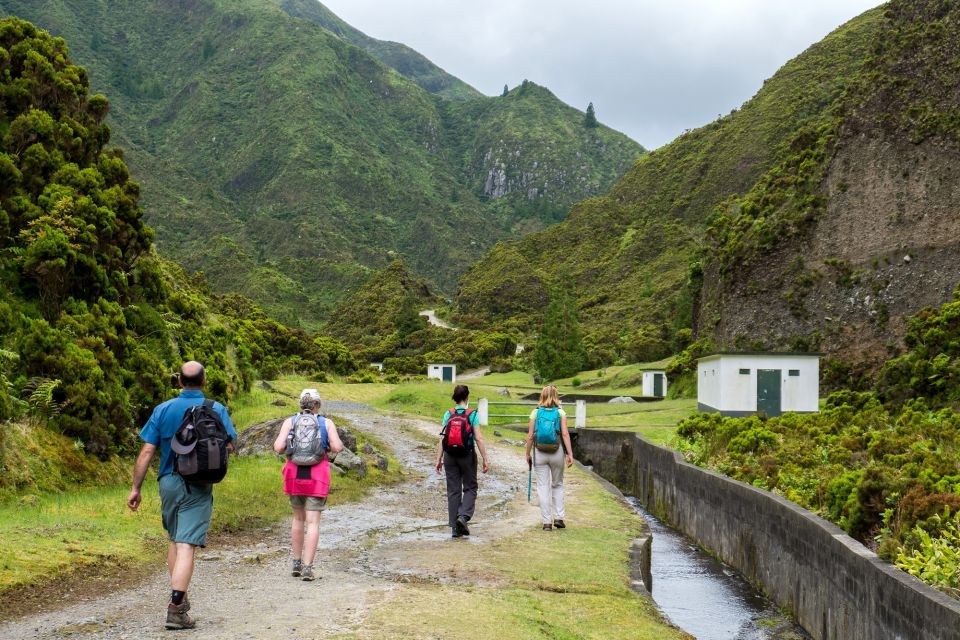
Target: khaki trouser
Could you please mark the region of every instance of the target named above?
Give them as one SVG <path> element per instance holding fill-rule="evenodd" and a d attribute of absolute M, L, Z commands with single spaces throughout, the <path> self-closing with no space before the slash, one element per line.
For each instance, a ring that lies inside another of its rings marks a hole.
<path fill-rule="evenodd" d="M 533 454 L 535 472 L 537 480 L 537 490 L 543 524 L 551 524 L 555 520 L 561 520 L 565 519 L 563 480 L 565 464 L 565 455 L 562 447 L 552 453 L 547 453 L 534 449 Z"/>

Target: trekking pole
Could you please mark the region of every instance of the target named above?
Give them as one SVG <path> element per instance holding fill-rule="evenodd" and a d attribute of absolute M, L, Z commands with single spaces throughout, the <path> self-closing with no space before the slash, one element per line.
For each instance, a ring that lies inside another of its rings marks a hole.
<path fill-rule="evenodd" d="M 531 496 L 532 474 L 532 461 L 528 461 L 528 493 L 527 491 L 528 504 L 531 500 Z"/>

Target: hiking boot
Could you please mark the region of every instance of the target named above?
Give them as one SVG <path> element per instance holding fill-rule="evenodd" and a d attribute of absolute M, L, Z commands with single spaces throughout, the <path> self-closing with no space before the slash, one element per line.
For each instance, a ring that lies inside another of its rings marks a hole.
<path fill-rule="evenodd" d="M 294 559 L 292 562 L 292 569 L 291 573 L 292 577 L 301 577 L 303 565 L 302 560 L 298 559 Z"/>
<path fill-rule="evenodd" d="M 553 527 L 553 525 L 549 523 L 545 523 L 544 525 L 543 523 L 543 530 L 546 531 L 551 531 Z"/>
<path fill-rule="evenodd" d="M 460 531 L 458 526 L 454 526 L 452 529 L 452 538 L 459 538 L 463 537 L 463 533 Z"/>
<path fill-rule="evenodd" d="M 301 572 L 303 582 L 304 581 L 315 581 L 315 576 L 314 571 L 312 565 L 303 565 Z"/>
<path fill-rule="evenodd" d="M 469 536 L 470 532 L 467 526 L 468 518 L 462 515 L 457 518 L 456 523 L 456 528 L 461 534 L 465 536 Z"/>
<path fill-rule="evenodd" d="M 564 529 L 566 526 L 563 520 L 562 519 L 558 519 L 553 521 L 553 526 L 558 529 Z"/>
<path fill-rule="evenodd" d="M 191 607 L 188 596 L 185 592 L 183 597 L 182 604 L 184 608 L 184 612 L 186 612 L 190 611 Z"/>
<path fill-rule="evenodd" d="M 172 602 L 168 604 L 166 621 L 165 626 L 167 630 L 188 629 L 194 628 L 195 624 L 194 620 L 187 614 L 187 609 L 188 603 L 184 602 L 179 605 L 173 604 Z"/>

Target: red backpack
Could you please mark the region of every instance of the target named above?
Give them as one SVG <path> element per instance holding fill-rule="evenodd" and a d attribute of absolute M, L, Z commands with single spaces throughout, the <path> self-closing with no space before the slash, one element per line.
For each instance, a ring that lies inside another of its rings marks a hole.
<path fill-rule="evenodd" d="M 463 457 L 473 450 L 474 443 L 473 430 L 470 419 L 474 410 L 468 409 L 461 414 L 455 408 L 450 410 L 450 416 L 442 432 L 443 438 L 443 450 L 455 457 Z"/>

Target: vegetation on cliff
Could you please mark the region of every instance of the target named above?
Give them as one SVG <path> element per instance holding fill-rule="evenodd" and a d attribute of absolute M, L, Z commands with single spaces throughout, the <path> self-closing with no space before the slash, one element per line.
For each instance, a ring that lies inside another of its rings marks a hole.
<path fill-rule="evenodd" d="M 502 316 L 501 307 L 514 311 L 515 323 L 534 331 L 543 315 L 542 284 L 551 285 L 562 271 L 570 274 L 592 365 L 657 359 L 684 348 L 692 337 L 700 291 L 703 236 L 716 208 L 734 194 L 748 192 L 768 171 L 798 154 L 811 134 L 817 142 L 821 125 L 830 118 L 830 107 L 861 71 L 883 14 L 875 9 L 846 24 L 788 63 L 771 78 L 750 101 L 707 126 L 686 133 L 664 147 L 643 157 L 607 194 L 577 203 L 564 222 L 511 244 L 501 243 L 461 278 L 457 304 L 462 314 L 494 322 Z M 794 163 L 805 172 L 810 165 L 805 155 Z M 530 276 L 525 280 L 519 276 L 524 264 L 530 264 Z"/>
<path fill-rule="evenodd" d="M 279 325 L 247 300 L 235 296 L 212 298 L 201 276 L 188 276 L 182 268 L 155 256 L 152 230 L 144 224 L 137 184 L 131 180 L 120 150 L 107 147 L 111 132 L 103 122 L 110 106 L 103 94 L 90 95 L 87 71 L 71 62 L 66 43 L 22 20 L 11 18 L 0 21 L 0 216 L 0 421 L 29 415 L 75 441 L 78 449 L 104 458 L 132 443 L 135 427 L 144 422 L 154 404 L 172 395 L 170 375 L 183 359 L 199 359 L 207 365 L 209 392 L 225 402 L 250 385 L 256 367 L 351 372 L 356 365 L 342 344 Z M 4 430 L 0 429 L 0 467 L 9 468 L 14 452 L 2 445 Z M 20 475 L 8 471 L 0 482 L 19 482 Z"/>

